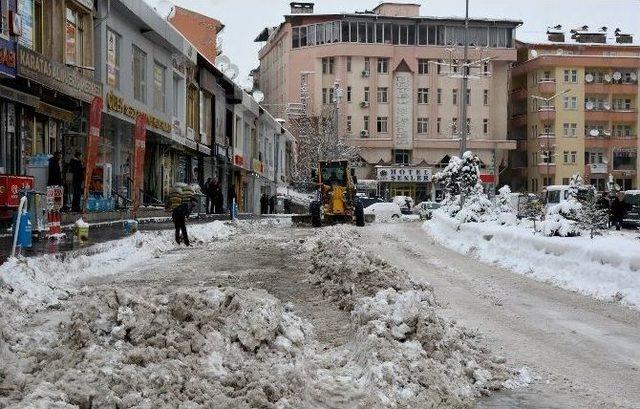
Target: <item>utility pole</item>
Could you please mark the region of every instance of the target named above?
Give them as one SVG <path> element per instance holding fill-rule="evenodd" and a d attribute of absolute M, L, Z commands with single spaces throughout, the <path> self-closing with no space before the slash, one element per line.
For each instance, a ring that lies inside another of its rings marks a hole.
<path fill-rule="evenodd" d="M 463 58 L 463 68 L 461 97 L 461 121 L 460 125 L 462 130 L 461 132 L 460 145 L 460 158 L 462 158 L 464 153 L 466 150 L 466 140 L 469 129 L 467 125 L 467 97 L 468 77 L 470 69 L 468 58 L 468 42 L 469 20 L 469 0 L 466 0 L 465 13 L 464 43 Z"/>

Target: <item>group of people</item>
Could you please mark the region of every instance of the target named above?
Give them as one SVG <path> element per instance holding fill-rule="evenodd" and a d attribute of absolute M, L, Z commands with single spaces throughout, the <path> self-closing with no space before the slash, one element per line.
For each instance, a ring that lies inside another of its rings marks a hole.
<path fill-rule="evenodd" d="M 66 167 L 67 174 L 71 175 L 72 200 L 71 209 L 72 212 L 80 212 L 81 210 L 82 189 L 84 178 L 84 165 L 83 165 L 80 151 L 75 151 L 73 158 L 69 162 Z M 48 175 L 47 186 L 64 186 L 62 166 L 62 154 L 57 150 L 49 160 L 48 167 Z M 65 208 L 69 208 L 65 203 Z"/>
<path fill-rule="evenodd" d="M 630 205 L 625 200 L 625 194 L 623 191 L 619 191 L 611 198 L 604 194 L 599 197 L 599 207 L 604 210 L 608 210 L 609 216 L 609 226 L 616 226 L 616 230 L 621 230 L 624 219 L 627 213 L 630 209 Z"/>
<path fill-rule="evenodd" d="M 269 196 L 265 193 L 263 193 L 260 198 L 260 210 L 261 214 L 273 214 L 277 213 L 277 198 L 275 195 Z"/>
<path fill-rule="evenodd" d="M 205 196 L 205 201 L 206 213 L 209 214 L 213 213 L 218 214 L 224 213 L 223 203 L 224 201 L 222 190 L 220 185 L 218 181 L 209 177 L 202 187 L 202 192 Z"/>

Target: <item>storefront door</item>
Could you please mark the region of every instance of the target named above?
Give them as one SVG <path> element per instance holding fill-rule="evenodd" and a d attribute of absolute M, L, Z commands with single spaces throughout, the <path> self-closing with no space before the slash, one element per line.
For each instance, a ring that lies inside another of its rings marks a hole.
<path fill-rule="evenodd" d="M 408 196 L 410 197 L 415 198 L 415 185 L 397 184 L 391 184 L 390 188 L 391 196 Z"/>

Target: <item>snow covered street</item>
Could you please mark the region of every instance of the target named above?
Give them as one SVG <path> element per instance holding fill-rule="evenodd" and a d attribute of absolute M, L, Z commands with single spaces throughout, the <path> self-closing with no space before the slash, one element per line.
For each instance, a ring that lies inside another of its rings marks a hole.
<path fill-rule="evenodd" d="M 141 233 L 59 258 L 43 256 L 0 265 L 0 363 L 0 407 L 112 407 L 135 408 L 159 407 L 300 408 L 423 407 L 535 408 L 634 407 L 640 398 L 637 386 L 640 364 L 640 313 L 618 304 L 607 303 L 563 290 L 448 250 L 429 237 L 418 222 L 380 223 L 361 228 L 342 226 L 313 229 L 292 227 L 283 220 L 229 224 L 217 222 L 190 227 L 195 247 L 179 247 L 171 242 L 171 231 Z"/>

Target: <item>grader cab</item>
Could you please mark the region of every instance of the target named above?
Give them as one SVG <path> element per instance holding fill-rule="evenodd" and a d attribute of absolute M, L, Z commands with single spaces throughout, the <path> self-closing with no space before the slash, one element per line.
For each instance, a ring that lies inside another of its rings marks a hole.
<path fill-rule="evenodd" d="M 349 223 L 354 222 L 358 226 L 364 226 L 365 222 L 363 206 L 356 198 L 356 179 L 354 169 L 349 167 L 348 161 L 320 161 L 316 171 L 312 172 L 312 178 L 317 184 L 317 197 L 309 206 L 312 227 L 319 227 L 323 224 Z"/>

